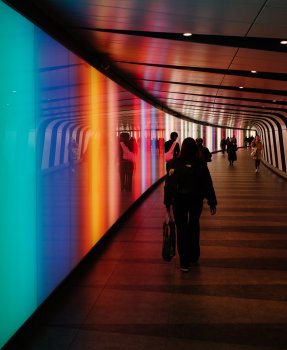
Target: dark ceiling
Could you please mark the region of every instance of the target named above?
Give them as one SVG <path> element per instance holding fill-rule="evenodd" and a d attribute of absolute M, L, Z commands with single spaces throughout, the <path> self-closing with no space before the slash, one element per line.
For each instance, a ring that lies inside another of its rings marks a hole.
<path fill-rule="evenodd" d="M 281 40 L 287 40 L 287 0 L 281 0 L 106 0 L 36 0 L 16 1 L 4 1 L 13 6 L 57 39 L 68 46 L 108 76 L 150 103 L 172 114 L 185 119 L 195 120 L 203 124 L 242 128 L 247 128 L 261 121 L 279 117 L 285 119 L 287 102 L 287 45 L 281 44 Z M 188 32 L 192 36 L 183 36 Z"/>

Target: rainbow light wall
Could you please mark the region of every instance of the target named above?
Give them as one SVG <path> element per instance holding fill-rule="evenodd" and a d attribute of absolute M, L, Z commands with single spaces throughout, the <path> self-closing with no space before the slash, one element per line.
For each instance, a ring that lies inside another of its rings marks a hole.
<path fill-rule="evenodd" d="M 178 131 L 180 144 L 186 136 L 203 137 L 212 152 L 218 150 L 220 134 L 233 135 L 233 130 L 220 130 L 191 123 L 170 116 L 140 100 L 129 92 L 124 90 L 6 5 L 0 2 L 0 42 L 1 54 L 0 111 L 1 115 L 0 130 L 0 226 L 0 348 L 4 345 L 76 266 L 130 206 L 151 186 L 166 174 L 162 147 L 172 131 Z M 119 137 L 122 132 L 127 132 L 135 138 L 134 161 L 130 189 L 124 188 L 122 172 L 126 170 L 120 158 L 120 148 Z M 128 111 L 121 101 L 130 101 L 131 107 Z M 239 146 L 242 138 L 238 133 Z"/>

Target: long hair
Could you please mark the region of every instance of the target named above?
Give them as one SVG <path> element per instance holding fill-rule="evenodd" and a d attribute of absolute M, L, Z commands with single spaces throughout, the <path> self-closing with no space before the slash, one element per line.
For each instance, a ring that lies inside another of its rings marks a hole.
<path fill-rule="evenodd" d="M 197 159 L 198 149 L 198 148 L 194 139 L 190 137 L 188 137 L 184 139 L 181 146 L 181 152 L 180 150 L 179 158 L 185 161 L 194 161 Z"/>

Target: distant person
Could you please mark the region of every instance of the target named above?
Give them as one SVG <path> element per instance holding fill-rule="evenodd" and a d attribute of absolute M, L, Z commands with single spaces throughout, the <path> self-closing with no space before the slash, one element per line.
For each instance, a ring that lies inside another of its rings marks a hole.
<path fill-rule="evenodd" d="M 133 151 L 134 143 L 133 139 L 131 143 L 129 133 L 123 131 L 120 135 L 120 175 L 121 187 L 121 191 L 125 191 L 130 192 L 132 191 L 132 181 L 135 164 L 135 154 Z"/>
<path fill-rule="evenodd" d="M 199 152 L 198 155 L 201 160 L 207 163 L 212 161 L 212 155 L 208 148 L 203 145 L 203 140 L 202 138 L 198 138 L 197 137 L 196 142 L 198 149 Z"/>
<path fill-rule="evenodd" d="M 261 161 L 263 146 L 263 145 L 260 139 L 259 135 L 256 135 L 254 140 L 252 141 L 251 146 L 252 148 L 256 148 L 256 152 L 253 158 L 255 161 L 255 171 L 256 173 L 259 172 L 259 168 Z"/>
<path fill-rule="evenodd" d="M 170 135 L 170 140 L 166 141 L 164 144 L 164 148 L 166 165 L 166 169 L 168 172 L 169 165 L 171 161 L 177 157 L 180 151 L 180 147 L 178 141 L 177 143 L 178 133 L 176 132 L 172 132 Z"/>
<path fill-rule="evenodd" d="M 246 135 L 244 138 L 244 147 L 247 148 L 248 146 L 248 139 Z"/>
<path fill-rule="evenodd" d="M 227 148 L 228 157 L 229 165 L 231 166 L 235 165 L 233 164 L 237 159 L 237 153 L 236 155 L 237 149 L 237 145 L 235 140 L 233 139 L 235 138 L 231 138 L 229 144 Z"/>
<path fill-rule="evenodd" d="M 196 263 L 200 256 L 200 218 L 202 211 L 204 198 L 207 198 L 210 211 L 213 216 L 216 212 L 216 208 L 217 202 L 216 197 L 207 163 L 198 159 L 198 148 L 194 139 L 189 137 L 183 141 L 180 153 L 178 157 L 172 161 L 166 180 L 164 192 L 164 203 L 168 212 L 173 209 L 174 218 L 177 229 L 177 247 L 180 260 L 180 267 L 183 272 L 188 272 L 192 263 Z"/>
<path fill-rule="evenodd" d="M 230 137 L 227 137 L 226 140 L 226 150 L 227 152 L 230 142 Z"/>
<path fill-rule="evenodd" d="M 226 150 L 227 142 L 225 138 L 223 137 L 221 140 L 220 145 L 220 149 L 221 147 L 222 154 L 225 154 Z"/>
<path fill-rule="evenodd" d="M 71 171 L 74 172 L 75 170 L 75 165 L 78 159 L 78 156 L 79 146 L 75 139 L 71 136 L 68 145 L 68 159 Z"/>

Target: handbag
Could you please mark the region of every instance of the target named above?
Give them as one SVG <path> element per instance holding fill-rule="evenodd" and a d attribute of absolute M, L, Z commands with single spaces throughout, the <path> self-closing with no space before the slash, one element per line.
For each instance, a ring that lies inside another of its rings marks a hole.
<path fill-rule="evenodd" d="M 165 160 L 167 162 L 171 161 L 173 158 L 174 149 L 177 143 L 178 142 L 174 141 L 170 149 L 164 154 Z"/>
<path fill-rule="evenodd" d="M 256 147 L 252 147 L 251 150 L 250 156 L 253 157 L 255 157 L 257 153 L 257 148 Z"/>
<path fill-rule="evenodd" d="M 176 252 L 176 234 L 175 223 L 170 214 L 168 213 L 167 212 L 167 216 L 163 223 L 163 231 L 162 252 L 162 256 L 165 261 L 171 261 L 174 256 L 175 256 Z"/>

